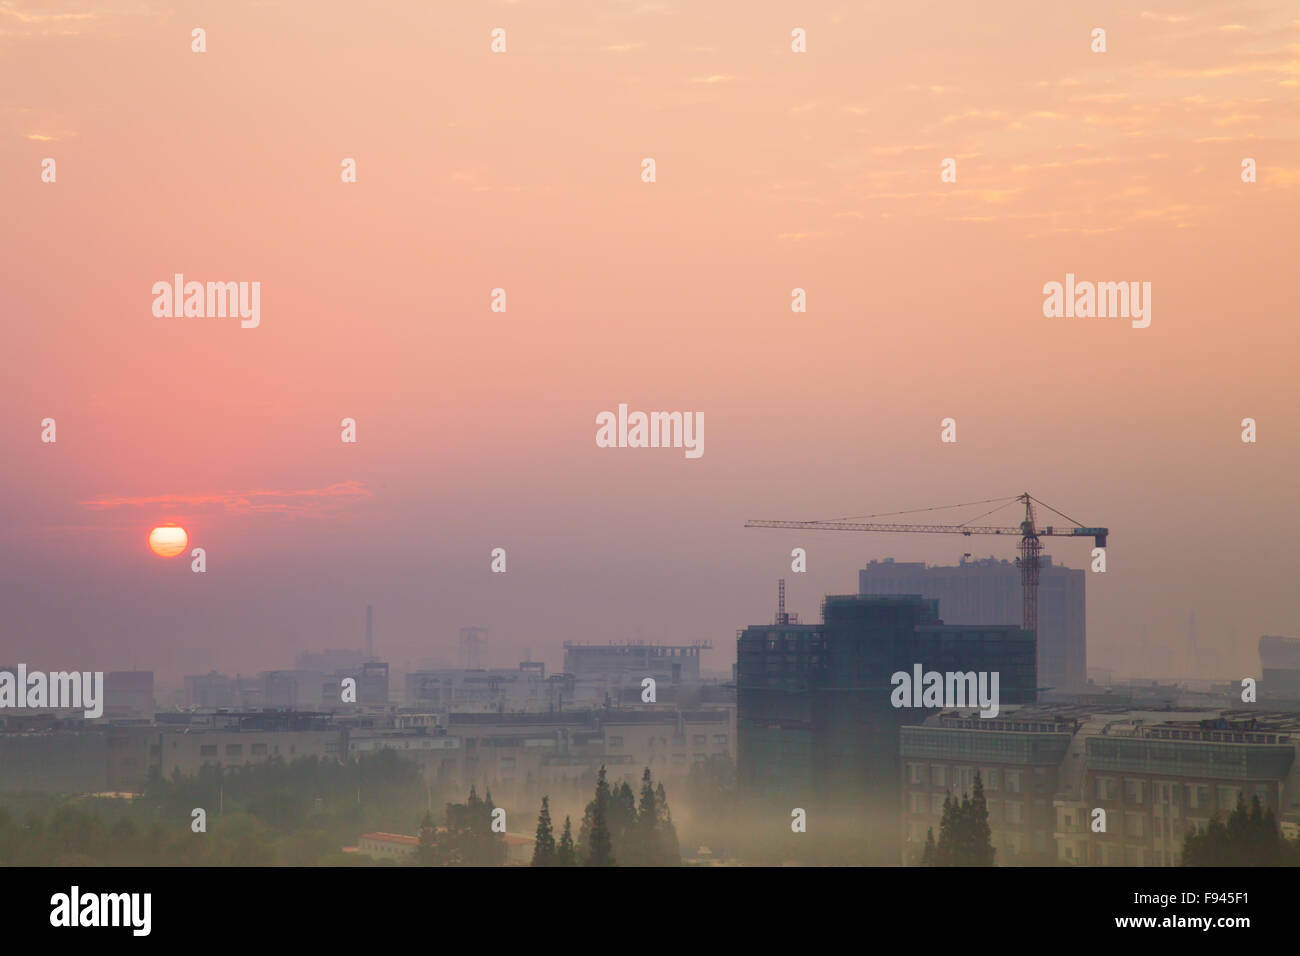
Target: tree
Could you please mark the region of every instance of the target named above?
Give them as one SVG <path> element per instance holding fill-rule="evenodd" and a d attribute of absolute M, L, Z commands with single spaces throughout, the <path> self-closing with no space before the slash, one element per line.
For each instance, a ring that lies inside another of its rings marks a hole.
<path fill-rule="evenodd" d="M 561 838 L 556 851 L 556 865 L 562 867 L 571 867 L 576 865 L 576 855 L 571 830 L 571 819 L 566 815 Z"/>
<path fill-rule="evenodd" d="M 635 849 L 629 845 L 633 842 L 637 817 L 635 796 L 630 786 L 625 780 L 620 785 L 612 789 L 607 819 L 613 852 L 623 865 L 637 865 Z"/>
<path fill-rule="evenodd" d="M 437 861 L 439 865 L 495 866 L 504 863 L 507 854 L 502 835 L 491 832 L 492 807 L 490 791 L 486 800 L 479 798 L 472 784 L 467 802 L 463 804 L 447 803 L 445 828 L 437 836 Z"/>
<path fill-rule="evenodd" d="M 1294 842 L 1282 840 L 1272 810 L 1264 810 L 1257 795 L 1252 797 L 1251 808 L 1247 810 L 1243 797 L 1239 794 L 1236 806 L 1225 823 L 1214 818 L 1205 829 L 1192 829 L 1185 835 L 1182 857 L 1182 866 L 1272 866 L 1283 865 L 1294 857 Z"/>
<path fill-rule="evenodd" d="M 594 867 L 609 867 L 615 865 L 610 829 L 608 820 L 612 803 L 610 788 L 606 780 L 606 768 L 602 765 L 599 771 L 594 801 L 588 806 L 591 814 L 590 835 L 586 850 L 586 865 Z"/>
<path fill-rule="evenodd" d="M 659 817 L 656 801 L 656 796 L 650 770 L 646 767 L 643 773 L 639 806 L 636 812 L 635 824 L 625 842 L 625 846 L 619 855 L 626 865 L 655 865 L 657 861 L 657 841 Z"/>
<path fill-rule="evenodd" d="M 954 866 L 954 850 L 957 838 L 958 820 L 957 805 L 950 792 L 945 795 L 943 805 L 939 836 L 934 856 L 934 866 Z"/>
<path fill-rule="evenodd" d="M 549 808 L 549 800 L 547 796 L 543 796 L 537 825 L 534 852 L 531 865 L 537 867 L 546 867 L 556 865 L 556 848 Z"/>
<path fill-rule="evenodd" d="M 931 867 L 936 866 L 937 850 L 934 835 L 933 828 L 928 828 L 926 841 L 921 858 L 921 865 Z"/>
<path fill-rule="evenodd" d="M 986 801 L 980 776 L 977 771 L 975 776 L 973 797 L 964 794 L 959 802 L 950 792 L 945 797 L 938 841 L 931 853 L 930 846 L 933 841 L 932 830 L 928 839 L 923 861 L 926 865 L 943 866 L 993 866 L 995 851 L 992 846 Z"/>
<path fill-rule="evenodd" d="M 993 866 L 996 852 L 991 843 L 991 830 L 988 820 L 988 808 L 980 773 L 977 771 L 974 778 L 973 791 L 967 814 L 969 857 L 966 865 L 979 866 Z"/>

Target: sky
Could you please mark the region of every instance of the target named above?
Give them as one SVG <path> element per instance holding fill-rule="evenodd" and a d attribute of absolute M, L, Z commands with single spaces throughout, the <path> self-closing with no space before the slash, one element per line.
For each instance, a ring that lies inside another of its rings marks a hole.
<path fill-rule="evenodd" d="M 302 650 L 361 646 L 365 604 L 375 605 L 375 651 L 394 664 L 455 659 L 460 626 L 489 627 L 488 663 L 511 666 L 526 654 L 559 668 L 562 641 L 712 641 L 703 666 L 730 673 L 736 629 L 772 619 L 778 578 L 787 578 L 788 607 L 815 621 L 823 594 L 856 591 L 856 570 L 874 557 L 953 564 L 966 550 L 1012 559 L 1015 539 L 745 530 L 747 518 L 818 519 L 1032 494 L 1085 524 L 1110 527 L 1106 572 L 1088 574 L 1088 665 L 1156 676 L 1252 676 L 1260 634 L 1296 635 L 1298 429 L 1295 230 L 1300 183 L 1300 15 L 1289 3 L 830 3 L 600 2 L 48 2 L 0 0 L 0 449 L 0 661 L 54 669 L 153 669 L 161 675 L 290 667 Z M 596 447 L 596 415 L 630 409 L 701 412 L 705 451 Z M 191 281 L 260 282 L 260 320 L 154 316 L 152 286 L 179 272 Z M 1151 282 L 1151 320 L 1044 317 L 1044 284 L 1078 280 Z M 174 521 L 206 555 L 205 573 L 148 551 L 149 529 Z M 1088 568 L 1089 542 L 1047 542 L 1054 561 Z M 1204 659 L 1184 655 L 1191 614 Z M 807 573 L 790 570 L 792 547 L 808 549 Z M 490 571 L 492 549 L 506 549 L 506 574 Z M 942 419 L 955 419 L 957 442 L 940 441 Z M 1257 442 L 1241 441 L 1243 418 L 1256 419 Z M 357 442 L 341 441 L 342 419 L 356 420 Z M 794 288 L 806 290 L 807 312 L 791 311 Z M 1242 182 L 1242 159 L 1256 160 L 1256 182 Z"/>

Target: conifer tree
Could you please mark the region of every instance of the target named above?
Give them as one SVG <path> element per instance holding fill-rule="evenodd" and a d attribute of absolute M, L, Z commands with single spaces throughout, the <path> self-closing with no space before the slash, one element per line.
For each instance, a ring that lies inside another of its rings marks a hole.
<path fill-rule="evenodd" d="M 996 852 L 991 843 L 991 830 L 988 820 L 988 808 L 980 773 L 977 771 L 974 778 L 973 790 L 966 823 L 969 830 L 970 855 L 966 865 L 981 866 L 993 866 Z"/>
<path fill-rule="evenodd" d="M 1206 828 L 1190 830 L 1185 837 L 1182 856 L 1182 866 L 1280 866 L 1295 850 L 1289 841 L 1284 841 L 1279 834 L 1275 817 L 1271 809 L 1264 811 L 1257 795 L 1252 798 L 1251 808 L 1247 811 L 1243 796 L 1239 795 L 1236 806 L 1225 823 L 1217 819 L 1211 820 Z"/>
<path fill-rule="evenodd" d="M 959 808 L 949 791 L 945 796 L 940 826 L 940 831 L 934 858 L 934 866 L 954 866 L 954 848 L 957 837 L 956 831 L 958 826 L 957 813 Z"/>
<path fill-rule="evenodd" d="M 556 852 L 556 865 L 562 867 L 571 867 L 576 865 L 576 858 L 574 844 L 571 831 L 571 824 L 570 817 L 566 815 L 562 834 Z"/>
<path fill-rule="evenodd" d="M 657 865 L 659 861 L 659 814 L 650 769 L 646 767 L 643 774 L 640 799 L 633 838 L 628 840 L 633 853 L 624 853 L 625 865 Z"/>
<path fill-rule="evenodd" d="M 556 848 L 549 809 L 549 803 L 548 796 L 543 796 L 537 825 L 534 852 L 531 865 L 535 867 L 546 867 L 556 865 Z"/>
<path fill-rule="evenodd" d="M 960 802 L 950 793 L 945 796 L 939 836 L 929 865 L 944 866 L 993 866 L 995 851 L 991 843 L 991 830 L 988 823 L 987 805 L 980 776 L 977 771 L 974 784 L 974 796 L 963 794 Z"/>
<path fill-rule="evenodd" d="M 586 865 L 593 867 L 607 867 L 615 865 L 609 820 L 609 816 L 612 804 L 611 791 L 606 779 L 606 769 L 602 764 L 598 776 L 595 797 L 590 808 L 591 812 L 591 821 L 589 842 L 586 848 Z"/>
<path fill-rule="evenodd" d="M 618 859 L 622 860 L 624 865 L 637 865 L 629 858 L 629 844 L 635 835 L 635 827 L 637 818 L 635 796 L 630 786 L 626 781 L 622 781 L 618 787 L 612 789 L 608 823 L 613 850 Z"/>
<path fill-rule="evenodd" d="M 937 850 L 934 836 L 933 827 L 927 829 L 927 836 L 921 859 L 921 865 L 931 867 L 936 866 Z"/>

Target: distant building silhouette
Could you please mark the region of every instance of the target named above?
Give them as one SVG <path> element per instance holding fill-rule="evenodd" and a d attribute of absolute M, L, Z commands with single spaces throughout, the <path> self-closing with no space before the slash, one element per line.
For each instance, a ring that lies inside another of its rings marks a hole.
<path fill-rule="evenodd" d="M 1013 562 L 991 558 L 971 561 L 964 559 L 957 566 L 930 566 L 917 562 L 873 561 L 859 572 L 859 593 L 866 595 L 917 594 L 939 601 L 939 615 L 946 624 L 1023 624 L 1021 569 Z M 1085 571 L 1053 564 L 1050 556 L 1042 554 L 1038 595 L 1038 630 L 1037 663 L 1040 685 L 1060 690 L 1084 688 L 1087 682 L 1085 592 Z"/>

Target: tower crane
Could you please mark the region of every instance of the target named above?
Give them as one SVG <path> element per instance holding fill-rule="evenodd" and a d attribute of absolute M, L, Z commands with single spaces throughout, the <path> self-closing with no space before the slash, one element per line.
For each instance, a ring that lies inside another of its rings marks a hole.
<path fill-rule="evenodd" d="M 832 520 L 806 521 L 751 520 L 746 522 L 745 528 L 770 528 L 854 531 L 931 533 L 1014 535 L 1020 536 L 1018 565 L 1021 571 L 1023 594 L 1023 628 L 1037 635 L 1037 597 L 1042 537 L 1093 537 L 1095 547 L 1105 548 L 1109 529 L 1102 527 L 1087 527 L 1025 492 L 1018 496 L 910 511 L 858 516 L 862 518 L 888 517 L 998 502 L 998 507 L 959 524 L 864 523 L 846 518 Z M 979 520 L 1016 501 L 1024 503 L 1025 512 L 1024 519 L 1018 527 L 974 525 L 969 522 Z M 1071 527 L 1036 526 L 1034 503 L 1070 522 Z"/>

